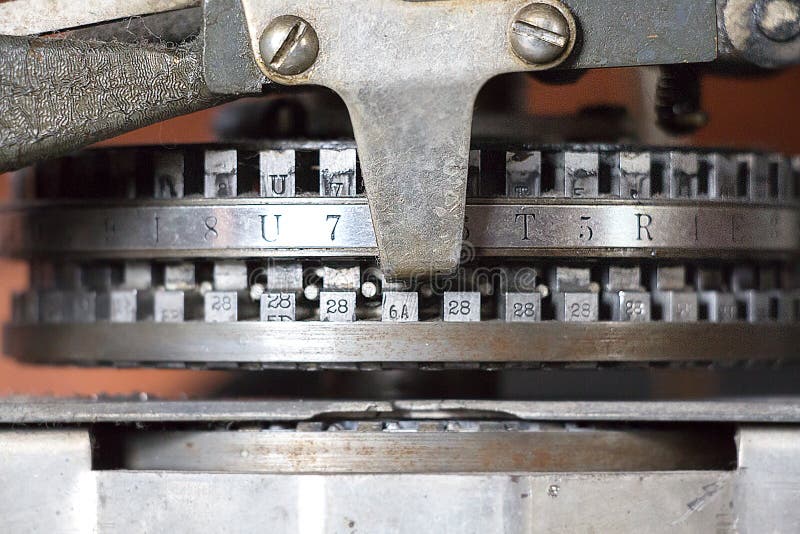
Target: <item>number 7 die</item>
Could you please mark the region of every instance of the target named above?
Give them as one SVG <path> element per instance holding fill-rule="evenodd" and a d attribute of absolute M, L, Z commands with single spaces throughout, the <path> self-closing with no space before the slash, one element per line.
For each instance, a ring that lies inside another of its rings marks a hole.
<path fill-rule="evenodd" d="M 382 321 L 391 322 L 414 322 L 418 321 L 418 294 L 414 292 L 388 291 L 383 293 L 382 302 Z"/>

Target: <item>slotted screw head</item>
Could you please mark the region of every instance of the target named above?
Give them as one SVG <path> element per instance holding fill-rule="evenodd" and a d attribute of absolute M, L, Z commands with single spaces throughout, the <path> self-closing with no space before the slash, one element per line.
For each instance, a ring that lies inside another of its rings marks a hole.
<path fill-rule="evenodd" d="M 510 40 L 513 51 L 525 62 L 536 65 L 546 65 L 556 62 L 559 58 L 563 60 L 571 49 L 574 39 L 573 33 L 574 21 L 568 19 L 569 13 L 566 8 L 560 9 L 549 3 L 534 3 L 525 7 L 517 13 L 510 29 Z"/>
<path fill-rule="evenodd" d="M 281 75 L 290 76 L 299 74 L 309 69 L 316 61 L 319 51 L 319 42 L 317 34 L 313 27 L 305 20 L 299 17 L 291 15 L 284 15 L 273 19 L 264 30 L 259 41 L 259 48 L 262 59 L 269 70 Z"/>

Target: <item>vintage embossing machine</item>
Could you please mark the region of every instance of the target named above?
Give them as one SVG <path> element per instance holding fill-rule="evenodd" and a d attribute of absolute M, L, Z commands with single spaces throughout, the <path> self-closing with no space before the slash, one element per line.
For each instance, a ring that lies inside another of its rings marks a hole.
<path fill-rule="evenodd" d="M 775 88 L 800 61 L 800 1 L 788 0 L 155 0 L 87 2 L 13 0 L 0 3 L 0 167 L 14 191 L 0 212 L 2 254 L 29 262 L 30 287 L 16 296 L 3 336 L 5 354 L 44 371 L 51 366 L 224 369 L 233 380 L 217 392 L 190 399 L 10 397 L 0 400 L 0 531 L 9 532 L 794 532 L 800 531 L 800 410 L 795 366 L 800 354 L 800 157 L 772 145 L 755 120 L 736 129 L 749 143 L 707 144 L 693 134 L 708 123 L 701 87 L 712 77 Z M 629 67 L 630 107 L 601 106 L 555 118 L 530 112 L 538 91 L 565 95 L 585 74 L 612 67 Z M 216 113 L 215 143 L 85 147 L 141 127 L 230 102 Z M 729 114 L 770 107 L 767 90 L 756 99 L 741 97 Z M 793 134 L 800 96 L 785 107 L 784 141 Z"/>

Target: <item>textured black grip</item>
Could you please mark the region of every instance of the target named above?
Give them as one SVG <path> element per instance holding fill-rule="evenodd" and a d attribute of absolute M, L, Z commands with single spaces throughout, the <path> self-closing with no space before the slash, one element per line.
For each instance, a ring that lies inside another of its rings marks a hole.
<path fill-rule="evenodd" d="M 148 43 L 139 44 L 0 36 L 0 172 L 19 168 L 37 160 L 63 154 L 97 141 L 166 119 L 215 105 L 223 101 L 226 97 L 211 94 L 204 81 L 200 43 L 196 41 L 178 47 Z"/>

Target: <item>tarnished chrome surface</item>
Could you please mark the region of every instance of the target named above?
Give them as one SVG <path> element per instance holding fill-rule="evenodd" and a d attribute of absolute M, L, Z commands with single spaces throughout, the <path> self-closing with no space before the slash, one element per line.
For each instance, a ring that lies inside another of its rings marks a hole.
<path fill-rule="evenodd" d="M 6 353 L 28 362 L 134 365 L 217 365 L 243 363 L 316 365 L 335 364 L 378 363 L 385 367 L 406 362 L 433 363 L 481 362 L 487 363 L 654 362 L 687 362 L 697 360 L 728 362 L 747 360 L 793 360 L 798 358 L 797 344 L 800 337 L 800 326 L 779 324 L 639 323 L 626 322 L 564 323 L 555 321 L 536 323 L 505 323 L 493 321 L 458 323 L 432 322 L 408 323 L 357 322 L 341 323 L 305 322 L 280 322 L 262 323 L 253 321 L 219 324 L 197 322 L 168 324 L 160 323 L 6 326 L 4 338 Z"/>

